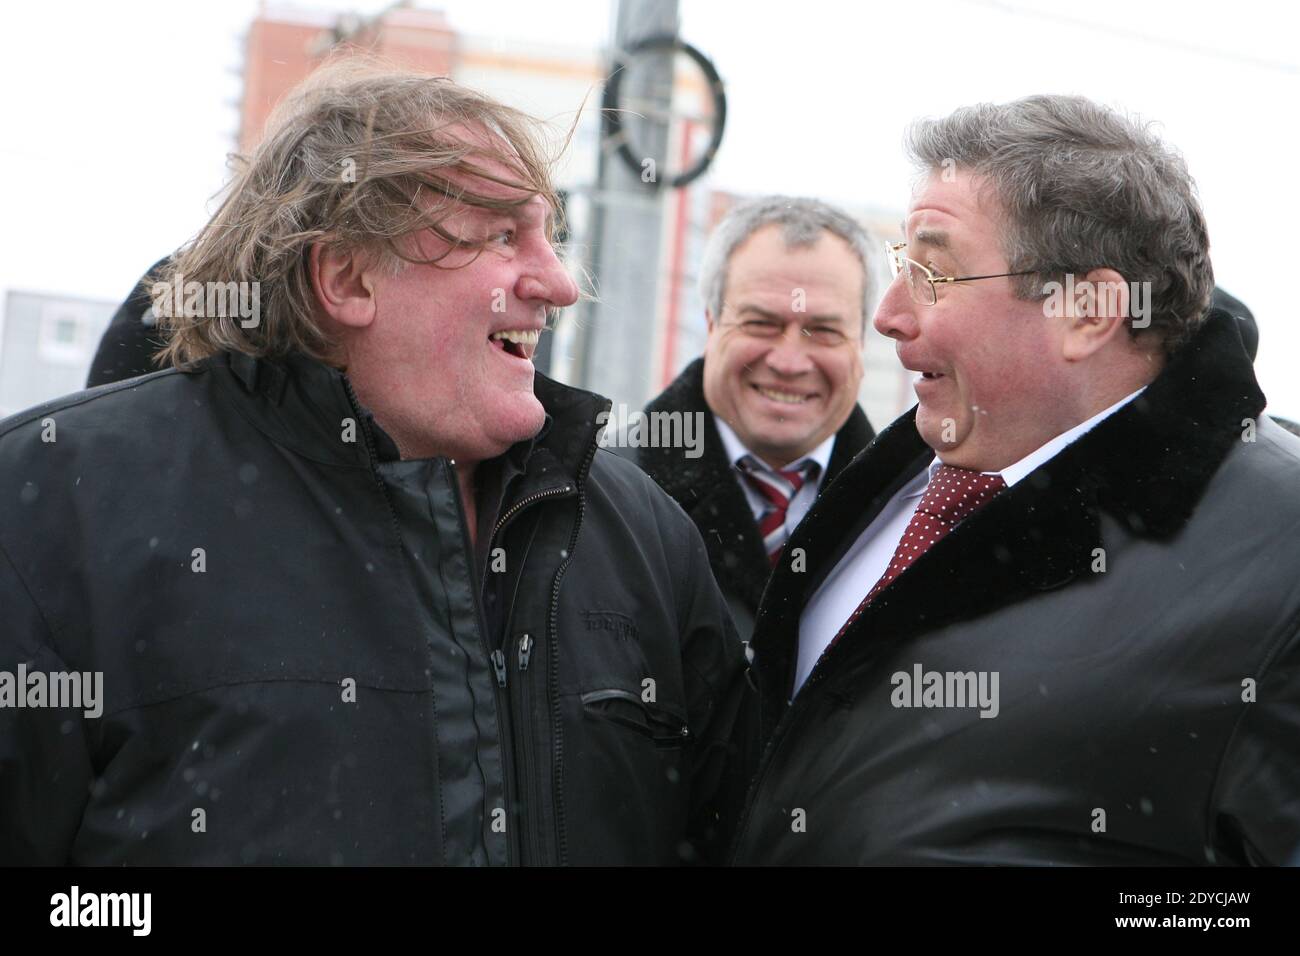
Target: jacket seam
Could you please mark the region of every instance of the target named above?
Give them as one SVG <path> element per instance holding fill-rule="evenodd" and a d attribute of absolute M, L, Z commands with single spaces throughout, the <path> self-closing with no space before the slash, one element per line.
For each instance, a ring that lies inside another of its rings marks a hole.
<path fill-rule="evenodd" d="M 40 415 L 45 415 L 78 407 L 117 392 L 137 388 L 146 383 L 180 374 L 202 374 L 208 372 L 206 368 L 184 373 L 175 368 L 169 368 L 138 377 L 124 380 L 120 382 L 74 393 L 62 400 L 56 398 L 50 402 L 42 403 L 24 411 L 17 412 L 5 419 L 0 419 L 0 438 L 12 431 L 35 420 Z"/>
<path fill-rule="evenodd" d="M 104 711 L 103 719 L 136 710 L 171 702 L 195 695 L 218 689 L 256 684 L 284 683 L 315 684 L 338 686 L 339 681 L 315 677 L 245 677 L 201 684 L 186 690 L 166 693 L 155 698 L 139 697 L 120 707 Z M 388 693 L 422 695 L 427 692 L 425 688 L 408 688 L 384 686 L 358 682 L 357 687 Z"/>

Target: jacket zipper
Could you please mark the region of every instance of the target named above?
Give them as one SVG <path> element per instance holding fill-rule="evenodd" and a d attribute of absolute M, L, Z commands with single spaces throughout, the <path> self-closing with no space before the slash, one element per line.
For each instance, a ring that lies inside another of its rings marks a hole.
<path fill-rule="evenodd" d="M 546 497 L 567 494 L 573 490 L 572 486 L 566 484 L 561 488 L 552 488 L 530 495 L 513 505 L 498 521 L 491 533 L 489 539 L 489 549 L 495 540 L 497 535 L 509 520 L 518 512 L 532 503 Z"/>
<path fill-rule="evenodd" d="M 508 675 L 506 663 L 503 651 L 497 649 L 492 651 L 491 657 L 491 661 L 498 686 L 506 689 L 508 681 Z"/>
<path fill-rule="evenodd" d="M 527 779 L 534 780 L 531 740 L 516 741 L 510 723 L 510 701 L 508 693 L 508 669 L 503 650 L 489 648 L 481 591 L 474 596 L 481 643 L 489 657 L 496 683 L 494 695 L 503 740 L 502 757 L 507 795 L 507 864 L 521 862 L 522 842 L 509 818 L 509 809 L 519 804 L 513 756 L 516 746 L 522 750 Z M 350 381 L 344 374 L 341 379 L 352 410 L 361 430 L 371 474 L 386 505 L 399 549 L 401 545 L 400 523 L 378 467 L 373 436 Z M 564 487 L 548 489 L 528 496 L 515 504 L 499 518 L 489 538 L 489 548 L 502 528 L 522 509 L 543 498 L 566 495 L 575 489 L 567 483 Z M 454 466 L 445 461 L 445 467 L 458 507 L 465 553 L 473 563 L 475 553 L 469 538 L 467 521 Z M 535 860 L 540 856 L 540 840 L 534 832 L 541 825 L 536 819 L 535 801 L 529 800 L 523 806 L 525 821 L 520 825 L 528 827 Z M 594 441 L 578 473 L 579 512 L 568 552 L 571 556 L 581 521 L 583 506 L 581 486 L 598 445 Z M 532 648 L 531 637 L 524 635 L 529 642 L 526 652 L 521 642 L 520 656 L 521 714 L 527 701 L 527 682 L 524 678 Z M 552 592 L 550 612 L 551 634 L 555 635 L 559 584 L 568 563 L 567 556 L 558 572 Z M 554 702 L 554 722 L 559 734 L 558 700 L 555 695 L 558 684 L 558 671 L 551 666 L 551 697 Z M 556 774 L 561 775 L 559 760 L 562 750 L 556 743 Z"/>
<path fill-rule="evenodd" d="M 519 787 L 515 778 L 515 737 L 512 726 L 510 704 L 510 673 L 506 664 L 506 653 L 490 644 L 480 588 L 472 588 L 474 599 L 474 614 L 478 623 L 478 640 L 491 665 L 495 682 L 493 690 L 493 704 L 497 710 L 497 726 L 500 732 L 500 761 L 506 792 L 506 866 L 524 865 L 524 843 L 518 831 L 525 828 L 525 821 L 514 821 L 510 812 L 519 805 Z M 456 514 L 460 519 L 460 534 L 473 576 L 474 550 L 469 537 L 469 520 L 460 497 L 460 486 L 456 474 L 456 467 L 448 459 L 443 459 L 443 467 L 456 497 Z"/>
<path fill-rule="evenodd" d="M 508 675 L 503 652 L 490 646 L 480 593 L 473 588 L 477 626 L 481 647 L 491 665 L 495 679 L 493 694 L 501 745 L 501 756 L 506 795 L 507 865 L 515 865 L 521 862 L 522 846 L 510 811 L 518 804 L 513 755 L 514 744 L 511 724 L 510 703 L 507 691 Z M 476 575 L 475 552 L 469 535 L 468 524 L 455 467 L 449 460 L 443 458 L 442 463 L 457 505 L 463 545 L 472 577 Z"/>
<path fill-rule="evenodd" d="M 529 794 L 523 808 L 528 830 L 529 859 L 536 864 L 544 863 L 541 837 L 540 800 L 541 786 L 536 772 L 535 747 L 533 736 L 530 732 L 532 727 L 532 715 L 530 707 L 529 681 L 527 673 L 534 641 L 529 633 L 521 635 L 518 646 L 518 713 L 521 724 L 528 727 L 516 736 L 521 753 L 524 777 L 520 784 L 520 790 L 528 788 Z"/>
<path fill-rule="evenodd" d="M 557 861 L 560 866 L 567 865 L 567 830 L 565 822 L 563 795 L 563 729 L 558 690 L 558 605 L 561 583 L 574 553 L 585 510 L 584 482 L 598 447 L 598 440 L 594 437 L 577 475 L 577 513 L 568 549 L 554 579 L 549 610 L 548 633 L 549 639 L 548 694 L 551 705 L 554 779 L 553 794 L 556 812 L 554 824 L 556 833 Z"/>
<path fill-rule="evenodd" d="M 515 766 L 522 766 L 524 775 L 513 783 L 512 805 L 520 805 L 519 795 L 528 792 L 528 798 L 522 801 L 521 827 L 527 831 L 527 862 L 536 866 L 544 863 L 540 833 L 542 824 L 539 814 L 541 788 L 536 773 L 535 745 L 531 729 L 528 665 L 534 643 L 530 634 L 525 634 L 520 640 L 516 686 L 513 698 L 507 698 L 507 705 L 518 704 L 511 717 L 518 723 L 510 743 L 514 750 Z M 547 489 L 530 495 L 511 506 L 498 520 L 491 533 L 488 546 L 490 550 L 495 543 L 498 534 L 514 516 L 527 507 L 545 498 L 563 496 L 573 492 L 573 486 L 566 483 L 563 487 Z M 498 684 L 503 689 L 509 686 L 507 662 L 504 652 L 499 649 L 493 652 L 493 662 Z M 507 615 L 505 634 L 510 635 L 514 604 L 512 599 Z M 527 555 L 527 551 L 520 557 L 519 574 L 522 574 Z M 521 852 L 524 846 L 524 837 L 520 837 Z"/>

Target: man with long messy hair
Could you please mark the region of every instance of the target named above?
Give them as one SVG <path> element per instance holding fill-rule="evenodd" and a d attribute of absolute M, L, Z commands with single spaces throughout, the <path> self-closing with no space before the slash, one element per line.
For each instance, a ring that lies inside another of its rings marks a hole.
<path fill-rule="evenodd" d="M 573 304 L 579 292 L 551 244 L 558 209 L 541 128 L 527 116 L 445 79 L 343 61 L 325 66 L 282 104 L 209 223 L 153 277 L 151 299 L 170 369 L 60 399 L 0 423 L 0 492 L 10 504 L 0 534 L 0 673 L 101 675 L 103 696 L 94 709 L 0 708 L 0 861 L 13 863 L 664 864 L 715 860 L 726 841 L 744 772 L 731 741 L 746 706 L 743 651 L 713 579 L 699 533 L 672 501 L 634 467 L 598 447 L 598 420 L 610 402 L 537 375 L 531 359 L 552 311 Z"/>

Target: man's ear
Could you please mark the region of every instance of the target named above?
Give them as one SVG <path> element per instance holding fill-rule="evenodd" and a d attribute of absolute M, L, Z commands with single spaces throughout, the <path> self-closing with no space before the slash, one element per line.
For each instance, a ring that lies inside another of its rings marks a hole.
<path fill-rule="evenodd" d="M 322 243 L 315 243 L 309 249 L 309 273 L 317 302 L 329 317 L 341 325 L 351 328 L 364 328 L 374 321 L 376 313 L 372 271 L 363 257 L 353 250 L 329 247 Z"/>
<path fill-rule="evenodd" d="M 1130 303 L 1128 283 L 1116 270 L 1103 268 L 1092 270 L 1074 281 L 1074 298 L 1067 306 L 1062 344 L 1062 355 L 1068 361 L 1081 361 L 1096 353 L 1117 335 L 1124 335 L 1130 319 L 1129 312 Z"/>

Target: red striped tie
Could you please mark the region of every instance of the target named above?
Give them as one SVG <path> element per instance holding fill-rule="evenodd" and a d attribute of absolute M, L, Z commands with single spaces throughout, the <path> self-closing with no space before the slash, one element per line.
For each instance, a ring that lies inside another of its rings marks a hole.
<path fill-rule="evenodd" d="M 983 506 L 1007 486 L 999 474 L 988 475 L 968 469 L 941 465 L 935 472 L 885 571 L 827 646 L 828 651 L 860 616 L 873 599 L 934 544 L 952 530 L 958 523 Z"/>
<path fill-rule="evenodd" d="M 769 503 L 767 509 L 759 519 L 758 526 L 771 563 L 774 567 L 788 535 L 786 520 L 789 505 L 807 480 L 815 476 L 820 467 L 814 460 L 806 460 L 799 468 L 790 470 L 777 470 L 769 468 L 752 456 L 745 456 L 736 463 L 751 487 Z"/>

